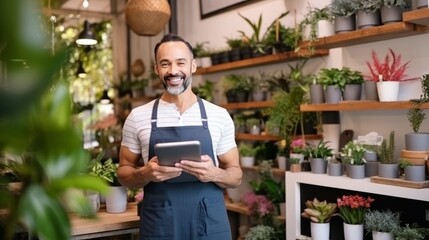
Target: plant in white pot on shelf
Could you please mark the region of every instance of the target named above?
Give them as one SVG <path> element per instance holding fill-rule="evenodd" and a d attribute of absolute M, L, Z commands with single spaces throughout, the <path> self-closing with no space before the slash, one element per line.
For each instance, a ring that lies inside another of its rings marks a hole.
<path fill-rule="evenodd" d="M 367 232 L 372 234 L 373 240 L 394 240 L 394 232 L 400 228 L 400 212 L 394 212 L 390 210 L 370 210 L 365 213 L 364 220 L 364 226 Z"/>
<path fill-rule="evenodd" d="M 259 149 L 259 147 L 253 147 L 250 143 L 242 142 L 241 142 L 238 147 L 239 152 L 240 156 L 240 165 L 243 167 L 253 167 L 255 164 L 255 157 Z"/>
<path fill-rule="evenodd" d="M 373 81 L 377 81 L 377 90 L 379 99 L 381 102 L 392 101 L 397 101 L 400 87 L 400 82 L 406 80 L 405 78 L 407 75 L 405 73 L 408 67 L 409 61 L 402 63 L 402 58 L 401 54 L 396 54 L 393 49 L 389 48 L 388 52 L 385 56 L 383 61 L 379 59 L 377 54 L 373 49 L 371 56 L 372 62 L 366 61 L 370 74 L 367 78 Z"/>
<path fill-rule="evenodd" d="M 307 200 L 305 203 L 306 208 L 304 210 L 301 215 L 302 217 L 310 219 L 311 223 L 311 236 L 313 240 L 328 240 L 330 232 L 330 221 L 332 217 L 336 214 L 337 208 L 337 203 L 330 203 L 325 200 L 320 202 L 316 197 L 312 200 Z"/>
<path fill-rule="evenodd" d="M 120 185 L 116 172 L 119 164 L 113 162 L 111 158 L 104 160 L 97 158 L 90 161 L 89 167 L 90 169 L 90 174 L 97 176 L 106 181 L 109 185 L 109 191 L 106 196 L 106 211 L 110 213 L 118 213 L 125 212 L 127 207 L 127 188 Z"/>

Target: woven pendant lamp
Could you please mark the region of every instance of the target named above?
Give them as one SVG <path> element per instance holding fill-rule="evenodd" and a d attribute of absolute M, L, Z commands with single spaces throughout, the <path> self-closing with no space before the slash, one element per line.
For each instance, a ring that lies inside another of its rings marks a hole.
<path fill-rule="evenodd" d="M 130 0 L 127 4 L 125 9 L 126 21 L 129 27 L 137 34 L 143 36 L 152 36 L 156 35 L 162 31 L 166 25 L 171 15 L 170 7 L 167 0 Z"/>

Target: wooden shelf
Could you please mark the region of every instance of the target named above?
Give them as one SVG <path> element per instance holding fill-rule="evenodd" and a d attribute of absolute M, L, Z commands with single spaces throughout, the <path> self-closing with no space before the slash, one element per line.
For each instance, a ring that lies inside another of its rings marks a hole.
<path fill-rule="evenodd" d="M 285 170 L 284 170 L 277 168 L 272 168 L 272 171 L 273 175 L 278 176 L 284 176 L 285 174 Z M 253 171 L 258 171 L 258 166 L 255 166 L 251 167 L 240 167 L 244 170 Z"/>
<path fill-rule="evenodd" d="M 234 203 L 225 201 L 227 202 L 225 202 L 227 210 L 230 211 L 236 212 L 245 215 L 250 215 L 250 213 L 247 207 L 247 206 L 244 205 L 240 203 Z M 275 216 L 276 219 L 284 222 L 285 221 L 285 217 L 283 216 Z"/>
<path fill-rule="evenodd" d="M 209 67 L 203 68 L 198 68 L 195 75 L 200 75 L 237 69 L 257 66 L 295 60 L 310 57 L 317 57 L 329 55 L 329 51 L 324 49 L 317 50 L 311 53 L 308 49 L 304 49 L 297 52 L 288 52 L 277 54 L 268 55 L 254 58 L 247 59 L 226 63 L 215 65 Z"/>
<path fill-rule="evenodd" d="M 278 136 L 266 134 L 262 135 L 264 134 L 255 135 L 257 134 L 239 133 L 236 134 L 236 139 L 239 140 L 245 140 L 262 141 L 276 141 L 281 139 Z"/>
<path fill-rule="evenodd" d="M 352 31 L 322 38 L 312 42 L 310 41 L 305 41 L 300 44 L 300 48 L 314 47 L 317 49 L 326 49 L 350 46 L 353 45 L 358 45 L 371 42 L 416 35 L 421 34 L 428 32 L 428 26 L 417 25 L 409 22 L 399 22 L 385 25 L 378 26 L 370 28 Z"/>
<path fill-rule="evenodd" d="M 304 112 L 330 111 L 350 111 L 371 110 L 394 110 L 409 109 L 413 107 L 415 103 L 408 101 L 383 102 L 374 101 L 361 101 L 343 101 L 337 104 L 302 104 L 299 109 Z M 424 109 L 429 109 L 429 103 L 425 103 L 420 106 Z"/>
<path fill-rule="evenodd" d="M 429 25 L 429 8 L 422 8 L 424 9 L 419 9 L 412 11 L 404 12 L 403 15 L 403 21 L 406 22 L 407 22 L 420 25 Z"/>
<path fill-rule="evenodd" d="M 237 109 L 244 109 L 261 108 L 272 107 L 273 105 L 273 101 L 262 101 L 258 102 L 243 102 L 231 103 L 220 105 L 223 107 L 230 110 Z"/>

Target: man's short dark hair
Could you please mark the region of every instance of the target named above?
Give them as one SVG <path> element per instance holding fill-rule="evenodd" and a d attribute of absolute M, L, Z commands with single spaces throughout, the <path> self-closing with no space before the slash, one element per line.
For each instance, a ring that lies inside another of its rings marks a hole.
<path fill-rule="evenodd" d="M 160 45 L 161 45 L 166 42 L 182 42 L 187 46 L 190 51 L 192 58 L 193 56 L 193 49 L 191 44 L 179 36 L 172 33 L 169 33 L 165 35 L 164 36 L 156 45 L 154 49 L 154 53 L 155 59 L 156 59 L 158 48 L 159 50 Z"/>

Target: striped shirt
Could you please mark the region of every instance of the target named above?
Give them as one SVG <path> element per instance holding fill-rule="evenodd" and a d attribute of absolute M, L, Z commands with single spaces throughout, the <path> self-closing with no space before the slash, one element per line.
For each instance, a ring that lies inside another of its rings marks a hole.
<path fill-rule="evenodd" d="M 128 147 L 130 151 L 137 154 L 141 154 L 144 162 L 147 164 L 149 152 L 149 143 L 151 131 L 151 120 L 152 110 L 155 100 L 133 109 L 127 118 L 124 124 L 123 129 L 122 145 Z M 209 102 L 203 100 L 207 115 L 210 134 L 211 135 L 216 166 L 220 166 L 216 155 L 221 155 L 233 148 L 237 146 L 235 140 L 235 130 L 233 121 L 227 110 Z M 202 121 L 198 102 L 195 103 L 181 115 L 174 104 L 160 100 L 158 106 L 157 127 L 163 127 L 186 126 L 202 126 Z"/>

